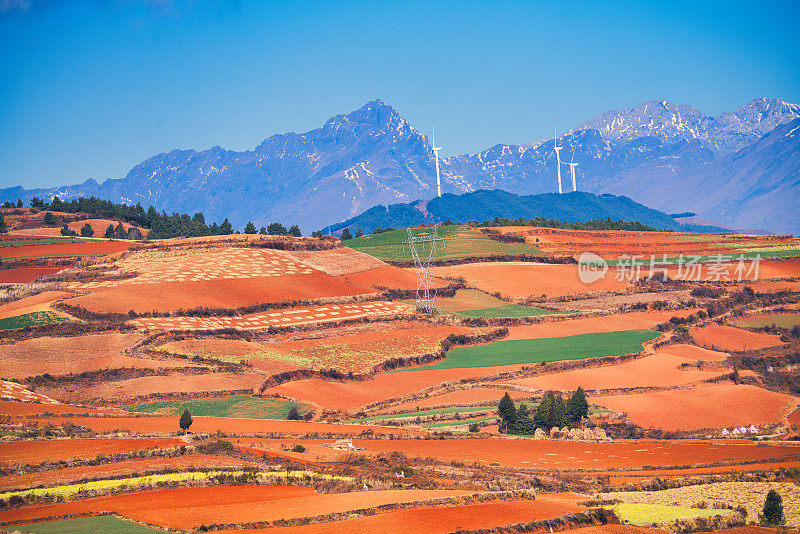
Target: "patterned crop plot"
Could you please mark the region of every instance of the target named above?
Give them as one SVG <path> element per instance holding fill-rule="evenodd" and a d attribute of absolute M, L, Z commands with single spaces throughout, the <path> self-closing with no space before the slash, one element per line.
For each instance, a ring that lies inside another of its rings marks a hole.
<path fill-rule="evenodd" d="M 43 404 L 59 404 L 59 402 L 48 397 L 31 391 L 24 386 L 13 382 L 2 380 L 0 383 L 0 399 Z"/>
<path fill-rule="evenodd" d="M 143 318 L 134 320 L 130 323 L 143 329 L 164 330 L 211 330 L 229 328 L 244 330 L 253 330 L 267 328 L 271 326 L 294 326 L 329 322 L 373 316 L 412 313 L 413 309 L 408 305 L 389 302 L 367 302 L 363 303 L 303 307 L 275 310 L 239 317 L 179 317 Z"/>
<path fill-rule="evenodd" d="M 136 254 L 122 261 L 120 265 L 124 271 L 142 273 L 130 279 L 91 282 L 81 287 L 89 289 L 112 287 L 131 284 L 149 284 L 165 282 L 191 282 L 262 277 L 275 277 L 296 274 L 312 274 L 312 269 L 304 264 L 267 250 L 250 250 L 242 248 L 232 248 L 203 253 L 194 252 L 187 254 L 172 252 L 169 256 L 159 257 L 152 253 Z"/>

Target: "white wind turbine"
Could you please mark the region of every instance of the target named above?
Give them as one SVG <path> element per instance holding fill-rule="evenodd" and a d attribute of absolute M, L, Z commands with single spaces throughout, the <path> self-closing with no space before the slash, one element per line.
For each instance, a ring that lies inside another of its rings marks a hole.
<path fill-rule="evenodd" d="M 564 148 L 558 145 L 556 134 L 556 125 L 554 125 L 554 149 L 556 154 L 557 160 L 558 191 L 560 193 L 562 193 L 561 166 L 560 151 Z"/>
<path fill-rule="evenodd" d="M 442 194 L 441 192 L 440 173 L 439 166 L 438 153 L 443 147 L 437 147 L 435 143 L 435 126 L 433 127 L 432 142 L 432 149 L 434 153 L 435 157 L 436 174 L 437 184 L 437 192 L 439 198 Z"/>
<path fill-rule="evenodd" d="M 573 150 L 572 158 L 570 162 L 564 164 L 569 166 L 570 168 L 571 179 L 572 183 L 573 191 L 577 191 L 576 180 L 576 175 L 575 168 L 580 164 L 574 162 L 574 152 Z"/>

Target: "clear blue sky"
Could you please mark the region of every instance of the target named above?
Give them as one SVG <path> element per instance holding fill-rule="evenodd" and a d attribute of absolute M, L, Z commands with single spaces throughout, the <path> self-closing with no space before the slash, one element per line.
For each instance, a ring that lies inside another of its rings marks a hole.
<path fill-rule="evenodd" d="M 270 134 L 315 129 L 331 116 L 356 109 L 369 100 L 381 97 L 425 133 L 435 124 L 444 155 L 479 151 L 497 143 L 522 143 L 550 136 L 555 120 L 564 131 L 601 112 L 655 99 L 691 104 L 712 115 L 731 110 L 760 95 L 800 102 L 800 2 L 644 2 L 325 2 L 137 0 L 0 0 L 0 186 L 45 186 L 124 176 L 133 165 L 155 154 L 177 148 L 205 149 L 215 145 L 238 150 L 251 149 Z"/>

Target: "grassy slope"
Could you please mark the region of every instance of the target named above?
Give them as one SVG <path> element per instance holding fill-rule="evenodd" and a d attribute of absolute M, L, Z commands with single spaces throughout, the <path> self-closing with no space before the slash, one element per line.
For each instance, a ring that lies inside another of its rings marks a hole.
<path fill-rule="evenodd" d="M 83 534 L 91 532 L 115 534 L 151 534 L 159 531 L 140 525 L 119 519 L 109 515 L 37 523 L 12 527 L 16 531 L 34 534 Z"/>
<path fill-rule="evenodd" d="M 537 247 L 525 244 L 513 244 L 503 243 L 488 239 L 482 232 L 462 225 L 453 225 L 439 228 L 438 233 L 444 240 L 444 244 L 439 243 L 436 258 L 444 260 L 469 257 L 512 254 L 543 255 Z M 407 230 L 397 230 L 379 234 L 375 234 L 345 241 L 344 245 L 383 260 L 394 261 L 411 261 L 412 257 L 408 246 L 402 244 L 407 238 Z M 417 228 L 413 230 L 415 236 L 429 235 L 431 228 Z M 418 248 L 421 255 L 429 250 L 426 245 L 424 249 Z"/>
<path fill-rule="evenodd" d="M 646 525 L 654 523 L 658 523 L 671 522 L 680 519 L 699 517 L 706 517 L 718 515 L 727 515 L 731 513 L 731 510 L 718 509 L 704 509 L 672 506 L 632 503 L 619 503 L 621 504 L 607 507 L 612 509 L 622 523 L 637 525 Z"/>
<path fill-rule="evenodd" d="M 0 319 L 0 330 L 22 328 L 30 326 L 38 326 L 48 324 L 64 322 L 68 322 L 69 320 L 60 316 L 55 313 L 46 311 L 35 312 L 7 318 Z"/>
<path fill-rule="evenodd" d="M 731 322 L 734 326 L 748 328 L 766 327 L 774 325 L 785 328 L 791 328 L 796 325 L 800 324 L 800 314 L 776 313 L 777 314 L 762 315 L 737 319 Z"/>
<path fill-rule="evenodd" d="M 164 401 L 130 405 L 121 407 L 125 410 L 130 412 L 161 413 L 179 415 L 187 408 L 193 416 L 235 417 L 259 419 L 285 419 L 293 403 L 263 398 L 256 398 L 245 395 L 238 395 L 234 396 L 186 401 Z M 308 410 L 305 406 L 297 404 L 301 414 Z"/>
<path fill-rule="evenodd" d="M 500 318 L 526 317 L 553 314 L 556 313 L 569 313 L 567 312 L 556 312 L 539 308 L 521 305 L 510 304 L 491 308 L 460 311 L 456 314 L 467 317 Z"/>
<path fill-rule="evenodd" d="M 631 330 L 614 332 L 585 334 L 556 338 L 513 340 L 503 340 L 484 345 L 455 348 L 449 352 L 444 360 L 436 364 L 416 368 L 393 371 L 400 372 L 433 369 L 441 369 L 483 367 L 580 359 L 636 353 L 642 350 L 642 343 L 659 337 L 660 333 L 648 330 Z"/>

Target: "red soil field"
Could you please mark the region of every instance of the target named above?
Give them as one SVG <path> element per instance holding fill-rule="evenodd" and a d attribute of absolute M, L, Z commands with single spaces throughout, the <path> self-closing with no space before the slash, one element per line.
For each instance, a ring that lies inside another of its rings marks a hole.
<path fill-rule="evenodd" d="M 759 472 L 775 470 L 782 467 L 788 469 L 800 466 L 800 461 L 771 462 L 767 461 L 760 463 L 752 463 L 736 465 L 725 465 L 712 467 L 681 469 L 645 470 L 600 472 L 594 474 L 611 476 L 611 485 L 617 485 L 629 482 L 639 482 L 643 480 L 655 478 L 680 478 L 707 474 L 753 472 Z"/>
<path fill-rule="evenodd" d="M 342 246 L 331 250 L 315 251 L 286 251 L 287 255 L 309 266 L 334 276 L 342 276 L 387 266 L 386 263 L 376 258 L 350 248 Z"/>
<path fill-rule="evenodd" d="M 3 356 L 0 360 L 0 376 L 20 379 L 30 376 L 44 374 L 59 375 L 114 368 L 130 368 L 193 367 L 197 365 L 187 361 L 171 361 L 127 356 L 123 353 L 143 337 L 140 333 L 113 333 L 68 337 L 44 337 L 29 339 L 2 346 Z"/>
<path fill-rule="evenodd" d="M 140 313 L 151 311 L 165 312 L 202 307 L 219 308 L 234 308 L 264 303 L 319 299 L 329 297 L 365 294 L 374 291 L 353 285 L 343 280 L 316 271 L 310 274 L 252 278 L 224 279 L 205 281 L 165 282 L 149 284 L 121 285 L 96 291 L 89 294 L 70 299 L 65 303 L 82 307 L 92 312 L 107 313 L 126 313 L 130 310 Z"/>
<path fill-rule="evenodd" d="M 0 318 L 5 318 L 19 315 L 35 311 L 39 311 L 48 308 L 49 304 L 58 300 L 75 295 L 72 293 L 61 291 L 47 291 L 33 296 L 23 298 L 0 306 Z"/>
<path fill-rule="evenodd" d="M 783 457 L 794 459 L 800 452 L 800 448 L 788 445 L 771 445 L 759 446 L 755 443 L 743 440 L 719 440 L 711 441 L 689 440 L 625 440 L 603 443 L 594 443 L 493 437 L 482 439 L 451 439 L 353 440 L 354 446 L 365 447 L 366 451 L 345 453 L 374 455 L 399 451 L 413 458 L 433 457 L 444 462 L 459 461 L 487 465 L 496 462 L 503 466 L 536 469 L 582 470 L 633 469 L 647 466 L 662 467 L 727 462 L 772 461 Z M 333 440 L 314 440 L 298 439 L 308 450 L 309 459 L 317 455 L 324 459 L 334 459 L 342 453 L 321 445 Z M 277 449 L 285 440 L 259 440 L 265 449 Z"/>
<path fill-rule="evenodd" d="M 715 351 L 692 345 L 680 344 L 668 345 L 659 349 L 658 352 L 682 357 L 690 360 L 703 361 L 723 361 L 728 357 L 728 353 Z"/>
<path fill-rule="evenodd" d="M 296 518 L 334 513 L 395 503 L 410 502 L 443 497 L 468 495 L 473 492 L 449 490 L 393 490 L 330 494 L 318 494 L 312 488 L 291 486 L 213 486 L 211 487 L 181 488 L 132 493 L 83 500 L 60 504 L 25 508 L 0 512 L 0 521 L 18 521 L 65 514 L 72 514 L 93 511 L 113 511 L 128 518 L 170 528 L 187 529 L 211 524 L 238 523 Z"/>
<path fill-rule="evenodd" d="M 34 440 L 0 443 L 0 465 L 8 466 L 18 464 L 38 464 L 45 461 L 54 461 L 74 459 L 88 459 L 93 458 L 100 454 L 109 454 L 160 448 L 171 448 L 186 442 L 175 438 L 161 438 L 157 439 L 146 438 L 142 439 L 73 439 L 51 440 Z"/>
<path fill-rule="evenodd" d="M 798 400 L 794 397 L 748 385 L 720 384 L 693 388 L 633 394 L 591 397 L 591 402 L 620 413 L 625 412 L 631 421 L 645 428 L 658 428 L 664 430 L 688 430 L 774 423 L 778 423 L 785 419 L 792 407 L 798 405 Z"/>
<path fill-rule="evenodd" d="M 630 330 L 635 329 L 649 329 L 660 323 L 668 320 L 674 316 L 684 317 L 693 313 L 696 309 L 680 310 L 634 312 L 564 320 L 509 327 L 509 335 L 506 339 L 529 339 L 559 337 L 581 334 Z"/>
<path fill-rule="evenodd" d="M 510 381 L 510 383 L 541 390 L 574 391 L 580 386 L 587 390 L 620 389 L 642 387 L 671 387 L 700 382 L 718 377 L 730 371 L 726 370 L 709 371 L 696 369 L 682 370 L 679 365 L 690 362 L 685 357 L 659 352 L 654 354 L 616 365 L 608 365 L 530 377 Z"/>
<path fill-rule="evenodd" d="M 0 283 L 28 283 L 39 277 L 56 273 L 65 268 L 62 266 L 60 267 L 24 267 L 0 270 Z"/>
<path fill-rule="evenodd" d="M 476 263 L 432 268 L 431 272 L 434 276 L 445 277 L 463 277 L 469 285 L 490 293 L 499 292 L 504 296 L 510 298 L 523 298 L 545 294 L 549 297 L 580 294 L 596 291 L 622 291 L 629 287 L 628 282 L 615 280 L 611 275 L 590 285 L 585 284 L 578 279 L 578 265 L 539 264 L 522 262 L 499 263 Z"/>
<path fill-rule="evenodd" d="M 379 287 L 386 288 L 411 290 L 417 288 L 417 276 L 415 272 L 402 268 L 388 265 L 381 267 L 342 276 L 347 281 L 356 285 L 371 288 L 375 288 Z M 441 287 L 447 284 L 444 281 L 434 279 L 434 287 Z"/>
<path fill-rule="evenodd" d="M 319 433 L 356 435 L 366 431 L 380 434 L 407 435 L 419 435 L 419 432 L 407 429 L 385 428 L 377 429 L 373 426 L 332 424 L 325 423 L 294 421 L 193 416 L 192 432 L 214 434 L 212 433 L 243 434 L 276 433 L 290 434 Z M 40 426 L 50 423 L 57 427 L 67 421 L 89 428 L 99 433 L 111 432 L 121 428 L 136 434 L 165 433 L 178 431 L 176 416 L 160 416 L 100 417 L 90 417 L 86 416 L 68 417 L 57 416 L 49 417 L 40 417 L 36 419 Z M 47 406 L 42 406 L 42 411 L 56 411 Z M 23 418 L 20 422 L 27 421 Z"/>
<path fill-rule="evenodd" d="M 660 529 L 653 529 L 621 524 L 607 524 L 602 525 L 578 528 L 561 531 L 561 534 L 659 534 L 665 532 Z"/>
<path fill-rule="evenodd" d="M 166 458 L 155 458 L 128 460 L 103 464 L 96 466 L 88 466 L 72 467 L 0 477 L 0 491 L 21 488 L 31 488 L 39 486 L 50 486 L 73 483 L 89 478 L 102 478 L 120 476 L 136 476 L 147 472 L 165 469 L 180 470 L 218 468 L 238 468 L 258 465 L 254 463 L 229 457 L 223 457 L 201 454 L 197 454 Z"/>
<path fill-rule="evenodd" d="M 381 413 L 407 411 L 417 411 L 417 408 L 425 409 L 435 407 L 452 405 L 456 404 L 465 405 L 484 402 L 498 402 L 507 391 L 513 399 L 528 398 L 533 394 L 499 387 L 478 387 L 468 389 L 458 390 L 439 395 L 395 405 L 376 413 Z M 492 405 L 488 409 L 496 410 L 496 406 Z"/>
<path fill-rule="evenodd" d="M 379 374 L 370 380 L 360 381 L 338 382 L 309 379 L 289 382 L 267 390 L 267 394 L 275 394 L 313 403 L 331 410 L 352 410 L 371 403 L 397 397 L 401 397 L 440 383 L 467 378 L 493 375 L 506 371 L 519 369 L 521 365 L 481 368 L 445 369 Z"/>
<path fill-rule="evenodd" d="M 13 247 L 0 247 L 0 258 L 24 257 L 46 255 L 65 255 L 88 254 L 106 254 L 124 251 L 128 249 L 131 243 L 120 241 L 85 241 L 73 243 L 61 243 L 19 246 Z"/>
<path fill-rule="evenodd" d="M 158 393 L 216 392 L 247 389 L 252 389 L 261 384 L 265 378 L 263 375 L 254 373 L 216 373 L 192 374 L 173 373 L 168 375 L 146 376 L 124 380 L 100 382 L 89 386 L 76 388 L 72 385 L 52 387 L 39 386 L 36 391 L 63 402 L 79 402 L 95 398 L 123 400 Z"/>
<path fill-rule="evenodd" d="M 750 350 L 782 345 L 779 336 L 775 335 L 752 332 L 734 327 L 725 325 L 712 324 L 702 328 L 690 328 L 691 336 L 698 345 L 714 349 L 726 351 L 735 351 Z"/>
<path fill-rule="evenodd" d="M 46 412 L 54 414 L 118 414 L 125 413 L 112 408 L 106 409 L 98 409 L 67 405 L 53 405 L 35 404 L 4 400 L 0 400 L 0 415 L 4 415 L 16 417 L 29 415 L 40 414 Z"/>
<path fill-rule="evenodd" d="M 541 495 L 536 500 L 496 501 L 459 506 L 429 507 L 390 511 L 373 516 L 363 517 L 341 521 L 275 529 L 271 531 L 281 534 L 321 534 L 325 533 L 404 534 L 409 532 L 446 533 L 464 530 L 474 530 L 556 518 L 582 509 L 581 507 L 545 501 L 546 495 Z M 221 533 L 234 534 L 241 531 L 223 531 Z"/>

